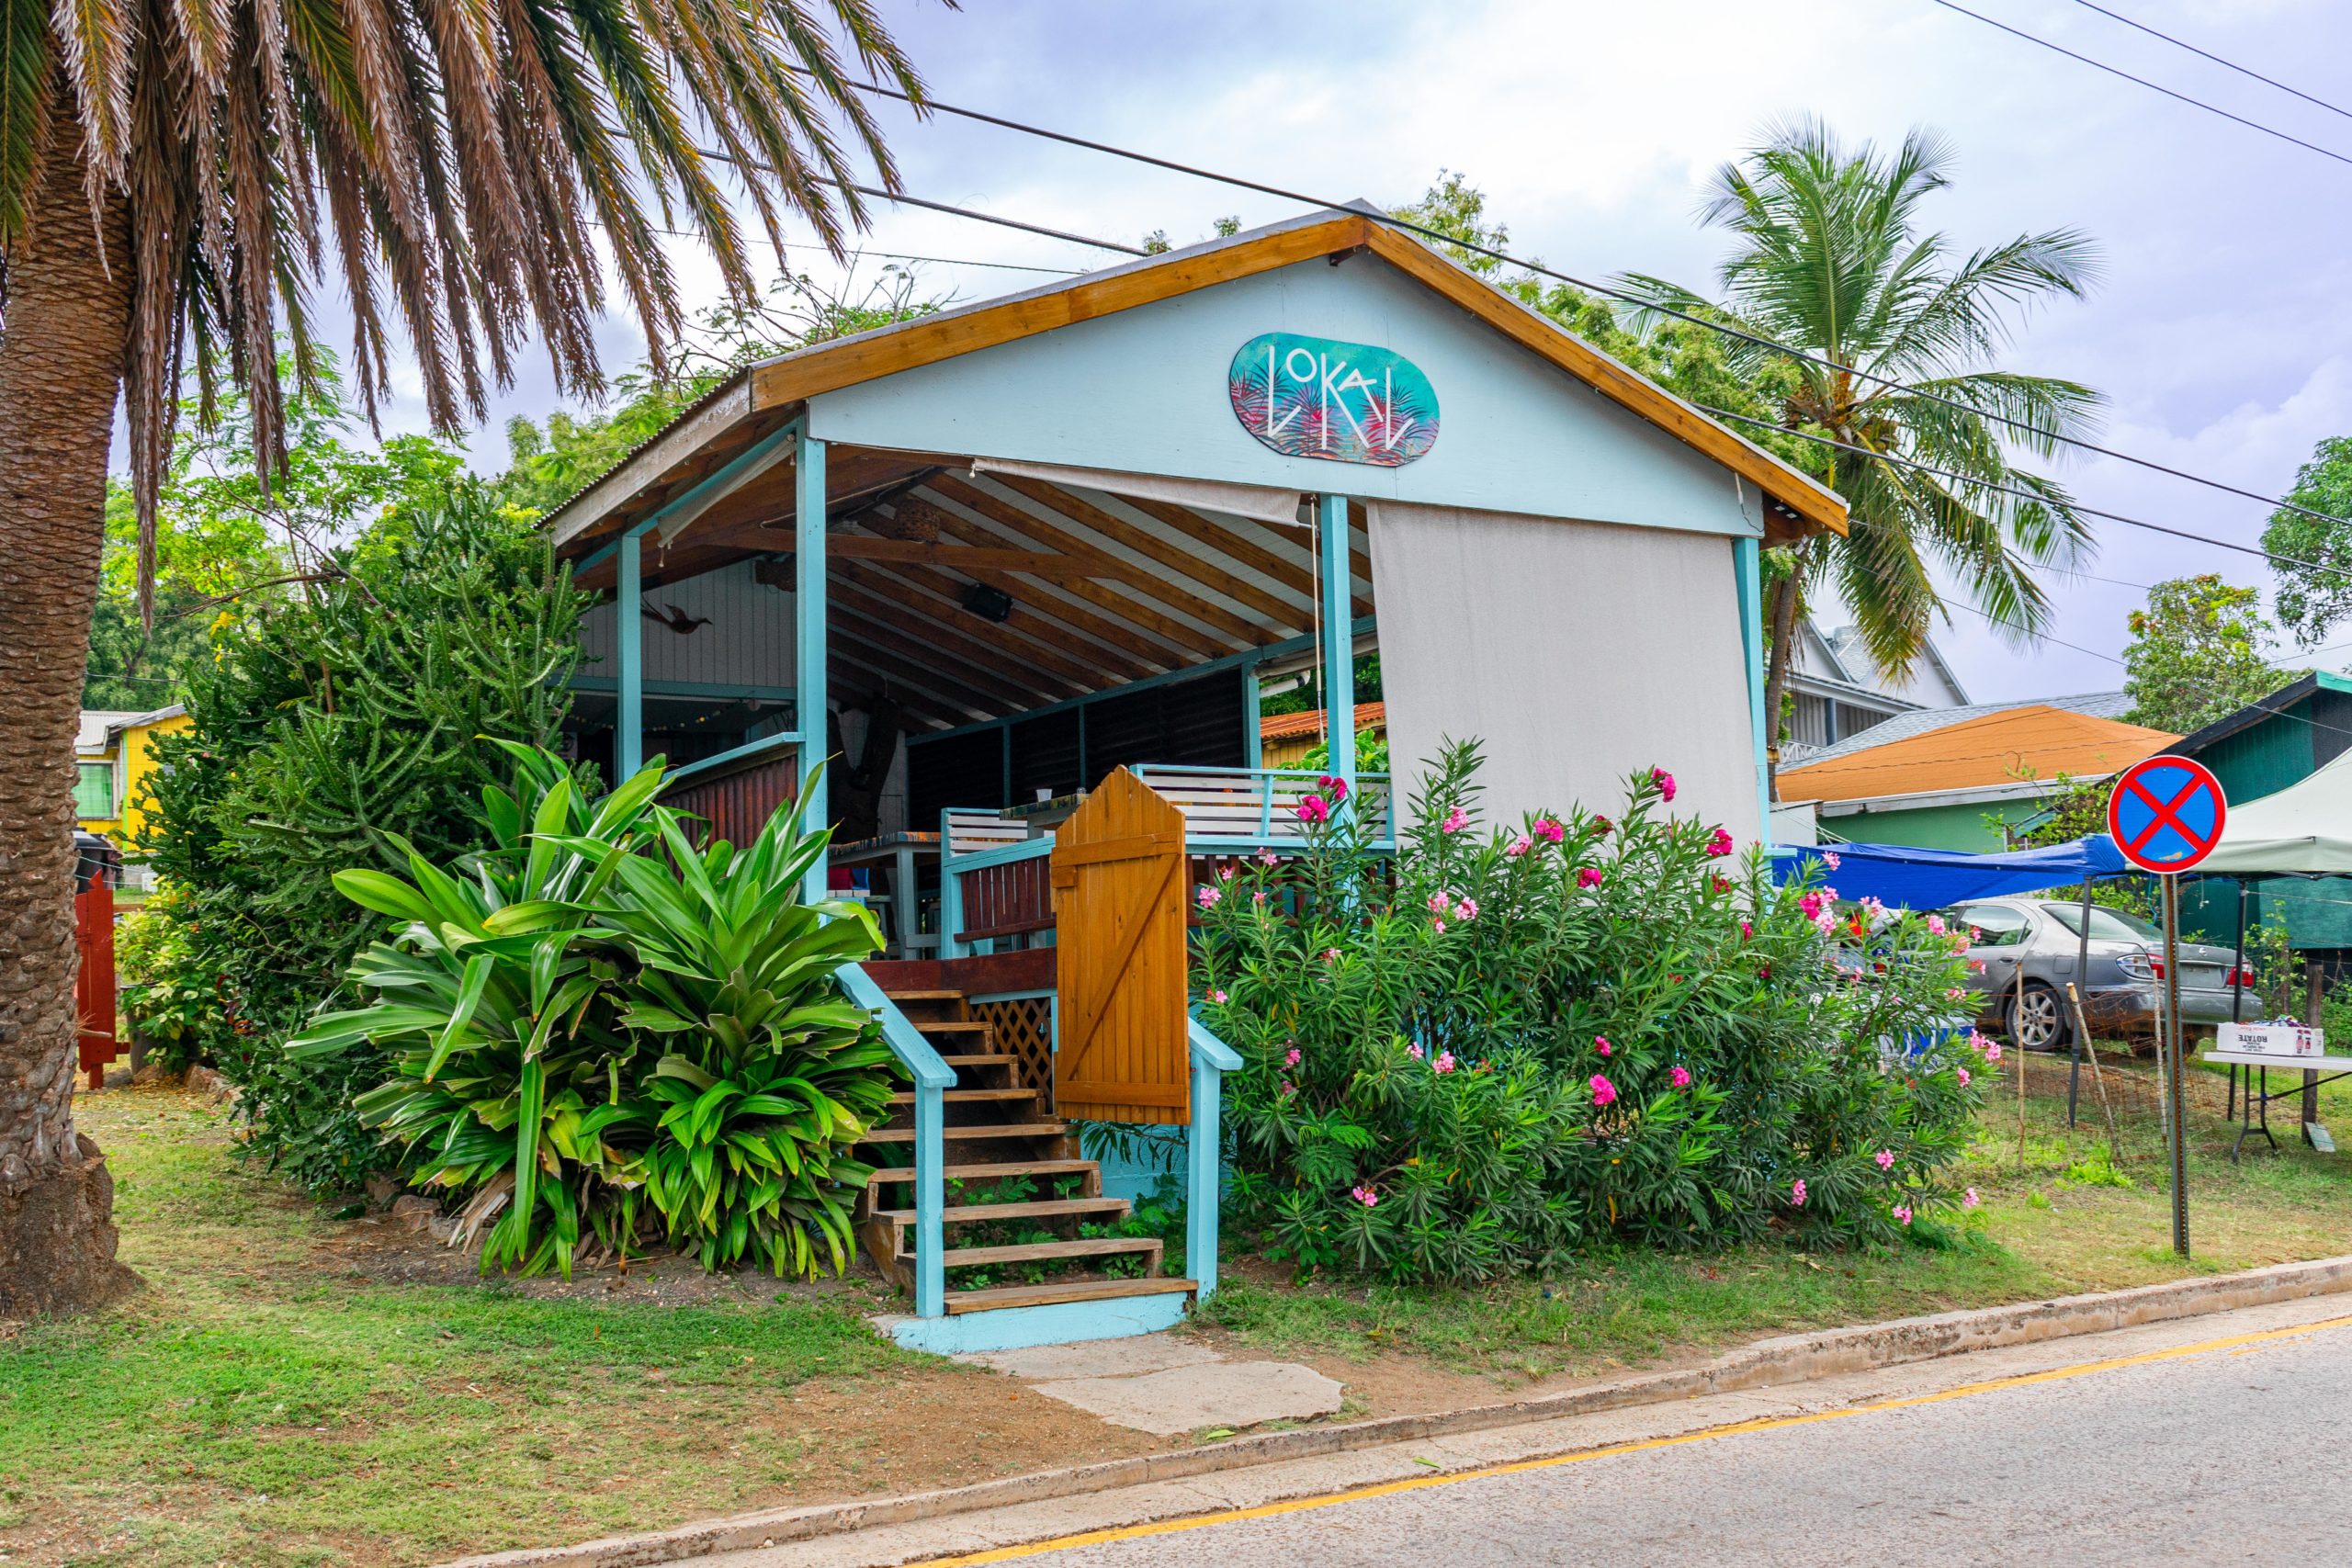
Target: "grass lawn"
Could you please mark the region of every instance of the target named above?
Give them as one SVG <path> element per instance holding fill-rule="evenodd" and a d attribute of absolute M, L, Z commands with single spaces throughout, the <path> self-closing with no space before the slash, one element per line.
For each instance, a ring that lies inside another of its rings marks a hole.
<path fill-rule="evenodd" d="M 2283 1154 L 2252 1153 L 2233 1166 L 2218 1077 L 2198 1084 L 2189 1145 L 2192 1261 L 2173 1256 L 2169 1191 L 2159 1140 L 2152 1065 L 2109 1055 L 2106 1071 L 2123 1136 L 2120 1168 L 2093 1155 L 2106 1141 L 2098 1100 L 2086 1073 L 2080 1126 L 2065 1135 L 2063 1061 L 2030 1060 L 2024 1167 L 2019 1168 L 2015 1078 L 2007 1075 L 1987 1103 L 1961 1178 L 1984 1198 L 1957 1247 L 1907 1246 L 1884 1255 L 1807 1255 L 1778 1243 L 1688 1258 L 1633 1251 L 1599 1255 L 1553 1279 L 1451 1291 L 1295 1283 L 1277 1267 L 1233 1262 L 1206 1314 L 1219 1337 L 1274 1352 L 1363 1359 L 1383 1351 L 1512 1383 L 1694 1359 L 1769 1334 L 2108 1289 L 2352 1251 L 2352 1154 L 2319 1156 L 2291 1135 L 2291 1108 L 2278 1129 Z M 2352 1084 L 2332 1104 L 2352 1135 Z"/>
<path fill-rule="evenodd" d="M 122 1307 L 91 1317 L 0 1330 L 0 1561 L 127 1568 L 409 1563 L 509 1546 L 554 1543 L 768 1505 L 969 1480 L 1035 1465 L 1035 1432 L 1070 1430 L 1070 1451 L 1084 1459 L 1107 1451 L 1092 1419 L 973 1371 L 896 1351 L 864 1322 L 865 1295 L 786 1287 L 757 1277 L 688 1304 L 621 1299 L 596 1284 L 568 1299 L 530 1288 L 386 1280 L 332 1247 L 354 1232 L 232 1157 L 226 1113 L 182 1092 L 141 1089 L 81 1097 L 76 1121 L 110 1153 L 124 1258 L 149 1283 Z M 910 1438 L 925 1424 L 956 1431 L 952 1457 Z"/>

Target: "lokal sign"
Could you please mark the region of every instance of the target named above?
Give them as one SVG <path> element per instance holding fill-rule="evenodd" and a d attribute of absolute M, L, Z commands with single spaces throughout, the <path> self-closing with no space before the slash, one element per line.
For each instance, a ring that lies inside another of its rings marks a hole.
<path fill-rule="evenodd" d="M 2210 770 L 2191 759 L 2166 754 L 2134 764 L 2118 776 L 2108 804 L 2109 829 L 2120 852 L 2133 864 L 2145 871 L 2168 875 L 2190 870 L 2210 854 L 2222 835 L 2228 812 L 2222 786 Z"/>
<path fill-rule="evenodd" d="M 1269 333 L 1251 339 L 1237 352 L 1228 374 L 1228 395 L 1238 419 L 1255 439 L 1282 455 L 1383 467 L 1399 467 L 1424 456 L 1435 444 L 1440 423 L 1437 396 L 1426 375 L 1414 363 L 1385 348 L 1284 333 Z"/>

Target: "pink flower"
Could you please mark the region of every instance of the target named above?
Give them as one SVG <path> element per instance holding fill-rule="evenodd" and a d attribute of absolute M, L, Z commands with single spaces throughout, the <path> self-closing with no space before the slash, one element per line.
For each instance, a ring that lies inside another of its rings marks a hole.
<path fill-rule="evenodd" d="M 1827 869 L 1834 872 L 1841 867 L 1841 857 L 1835 851 L 1824 851 L 1819 857 Z"/>
<path fill-rule="evenodd" d="M 1582 867 L 1577 872 L 1577 884 L 1581 888 L 1588 888 L 1600 886 L 1604 879 L 1602 871 L 1595 867 Z"/>
<path fill-rule="evenodd" d="M 1227 1000 L 1227 994 L 1224 989 L 1211 989 L 1206 995 L 1206 998 L 1211 1004 L 1221 1006 L 1226 1004 Z"/>
<path fill-rule="evenodd" d="M 1344 779 L 1334 775 L 1319 775 L 1318 787 L 1335 805 L 1344 801 L 1348 793 L 1348 784 Z"/>
<path fill-rule="evenodd" d="M 1336 964 L 1340 962 L 1342 956 L 1340 950 L 1335 947 L 1324 949 L 1320 956 L 1326 964 Z"/>
<path fill-rule="evenodd" d="M 1598 1054 L 1604 1058 L 1612 1055 L 1612 1048 L 1611 1043 L 1605 1037 L 1595 1036 L 1595 1043 Z"/>
<path fill-rule="evenodd" d="M 1441 832 L 1447 834 L 1455 834 L 1464 829 L 1469 822 L 1466 810 L 1458 805 L 1451 809 L 1441 825 Z"/>
<path fill-rule="evenodd" d="M 1971 1076 L 1968 1069 L 1963 1066 L 1956 1068 L 1956 1079 L 1959 1086 L 1964 1088 L 1968 1086 L 1971 1081 Z"/>
<path fill-rule="evenodd" d="M 1425 1058 L 1425 1048 L 1419 1043 L 1408 1043 L 1408 1055 L 1417 1060 Z"/>
<path fill-rule="evenodd" d="M 1799 898 L 1799 908 L 1804 918 L 1810 920 L 1818 919 L 1826 904 L 1819 892 L 1808 890 Z"/>
<path fill-rule="evenodd" d="M 1752 938 L 1752 923 L 1747 919 L 1739 920 L 1739 926 L 1743 939 Z"/>
<path fill-rule="evenodd" d="M 1278 864 L 1278 857 L 1269 849 L 1261 849 L 1256 857 L 1262 865 L 1269 867 Z"/>
<path fill-rule="evenodd" d="M 1237 874 L 1238 868 L 1229 863 L 1219 867 L 1217 874 L 1219 883 L 1228 883 L 1233 880 Z"/>
<path fill-rule="evenodd" d="M 1897 1204 L 1892 1211 L 1892 1215 L 1901 1225 L 1907 1226 L 1912 1223 L 1913 1212 L 1908 1205 Z"/>
<path fill-rule="evenodd" d="M 1506 847 L 1505 853 L 1512 858 L 1525 855 L 1532 849 L 1533 840 L 1528 834 L 1522 833 L 1510 841 Z"/>
<path fill-rule="evenodd" d="M 1531 825 L 1534 836 L 1553 844 L 1563 842 L 1566 829 L 1559 821 L 1548 816 L 1537 817 Z"/>
<path fill-rule="evenodd" d="M 1278 1095 L 1282 1097 L 1293 1096 L 1296 1093 L 1295 1086 L 1287 1079 L 1282 1079 L 1279 1085 Z"/>
<path fill-rule="evenodd" d="M 1706 849 L 1706 853 L 1712 857 L 1727 856 L 1733 852 L 1735 840 L 1725 829 L 1719 826 L 1714 829 Z"/>
<path fill-rule="evenodd" d="M 1443 934 L 1447 928 L 1447 923 L 1443 918 L 1440 917 L 1432 919 L 1432 930 L 1435 934 Z"/>
<path fill-rule="evenodd" d="M 1456 904 L 1454 912 L 1460 920 L 1466 923 L 1476 919 L 1479 911 L 1479 907 L 1476 900 L 1465 896 Z"/>
<path fill-rule="evenodd" d="M 1330 808 L 1320 795 L 1307 795 L 1299 799 L 1295 808 L 1296 815 L 1303 823 L 1318 824 L 1328 820 Z"/>
<path fill-rule="evenodd" d="M 1442 916 L 1448 912 L 1452 906 L 1451 895 L 1446 891 L 1442 889 L 1430 895 L 1426 906 L 1432 914 Z"/>
<path fill-rule="evenodd" d="M 1450 1051 L 1443 1051 L 1431 1064 L 1433 1071 L 1442 1074 L 1450 1073 L 1455 1070 L 1457 1061 Z"/>
<path fill-rule="evenodd" d="M 1958 988 L 1948 988 L 1945 993 L 1945 999 L 1956 1001 L 1963 998 L 1966 994 L 1964 990 Z"/>
<path fill-rule="evenodd" d="M 1650 770 L 1649 779 L 1658 787 L 1662 800 L 1670 804 L 1676 796 L 1677 787 L 1673 775 L 1659 768 L 1654 767 Z"/>
<path fill-rule="evenodd" d="M 1375 1207 L 1378 1200 L 1375 1190 L 1369 1184 L 1356 1186 L 1351 1190 L 1350 1196 L 1368 1209 Z"/>
<path fill-rule="evenodd" d="M 1670 1069 L 1669 1081 L 1672 1088 L 1679 1089 L 1689 1087 L 1693 1077 L 1687 1068 L 1678 1065 Z"/>
<path fill-rule="evenodd" d="M 1976 1049 L 1987 1064 L 1996 1064 L 2001 1059 L 2001 1048 L 1998 1042 L 1975 1032 L 1972 1032 L 1969 1043 Z"/>
<path fill-rule="evenodd" d="M 1263 904 L 1266 900 L 1266 890 L 1261 886 L 1256 892 L 1250 895 L 1250 901 L 1253 904 Z"/>
<path fill-rule="evenodd" d="M 1196 897 L 1198 906 L 1204 910 L 1214 907 L 1222 897 L 1221 891 L 1215 886 L 1204 885 L 1199 888 Z"/>
<path fill-rule="evenodd" d="M 1973 1186 L 1963 1190 L 1962 1204 L 1963 1209 L 1974 1209 L 1980 1205 L 1981 1200 L 1977 1191 Z"/>
<path fill-rule="evenodd" d="M 1939 915 L 1931 914 L 1926 918 L 1927 930 L 1932 934 L 1939 936 L 1946 934 L 1947 925 Z"/>
<path fill-rule="evenodd" d="M 1805 1204 L 1807 1198 L 1806 1183 L 1802 1178 L 1793 1182 L 1791 1191 L 1791 1201 L 1793 1206 L 1801 1207 Z"/>
<path fill-rule="evenodd" d="M 1613 1102 L 1618 1096 L 1618 1090 L 1605 1076 L 1596 1074 L 1589 1078 L 1589 1088 L 1595 1107 L 1605 1107 Z"/>
<path fill-rule="evenodd" d="M 1891 1149 L 1883 1148 L 1872 1156 L 1882 1172 L 1890 1170 L 1894 1162 L 1895 1157 Z"/>
<path fill-rule="evenodd" d="M 1285 1055 L 1283 1061 L 1284 1066 L 1296 1066 L 1302 1059 L 1302 1051 L 1294 1044 Z"/>

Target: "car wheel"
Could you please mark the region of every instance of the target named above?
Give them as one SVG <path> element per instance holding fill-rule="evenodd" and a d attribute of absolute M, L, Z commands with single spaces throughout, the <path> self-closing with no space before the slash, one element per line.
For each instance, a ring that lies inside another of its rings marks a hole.
<path fill-rule="evenodd" d="M 2014 1043 L 2028 1051 L 2049 1052 L 2062 1048 L 2069 1038 L 2070 1027 L 2057 992 L 2045 986 L 2029 983 L 2020 996 L 2012 998 L 2007 1011 L 2007 1031 Z"/>

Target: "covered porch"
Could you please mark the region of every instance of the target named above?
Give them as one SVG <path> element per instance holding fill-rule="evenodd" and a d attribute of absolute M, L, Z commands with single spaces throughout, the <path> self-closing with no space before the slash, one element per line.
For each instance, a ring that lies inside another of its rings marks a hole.
<path fill-rule="evenodd" d="M 1364 214 L 1335 212 L 809 349 L 747 369 L 553 516 L 554 542 L 582 585 L 611 597 L 589 615 L 574 743 L 617 777 L 658 754 L 672 767 L 664 796 L 738 841 L 785 800 L 836 835 L 808 892 L 869 897 L 892 941 L 888 958 L 844 976 L 915 1078 L 907 1126 L 876 1134 L 903 1150 L 867 1209 L 869 1252 L 913 1294 L 906 1342 L 966 1349 L 1159 1327 L 1215 1285 L 1217 1076 L 1239 1060 L 1186 1016 L 1183 923 L 1193 861 L 1295 844 L 1299 798 L 1332 774 L 1370 838 L 1395 841 L 1391 781 L 1358 772 L 1351 727 L 1357 657 L 1381 652 L 1393 751 L 1407 773 L 1448 737 L 1487 740 L 1497 815 L 1571 802 L 1652 760 L 1672 760 L 1704 809 L 1752 840 L 1764 818 L 1759 546 L 1843 521 L 1835 497 Z M 1159 1253 L 1088 1231 L 1122 1197 L 1074 1145 L 1070 1119 L 1191 1128 L 1179 1159 L 1190 1202 L 1185 1275 L 1161 1280 Z M 1054 1194 L 1020 1201 L 1068 1232 L 1049 1257 L 1147 1259 L 1145 1272 L 1014 1289 L 970 1282 L 1024 1249 L 954 1244 L 1002 1213 L 948 1197 L 979 1180 Z M 1269 678 L 1311 672 L 1327 716 L 1329 762 L 1315 771 L 1260 767 L 1260 692 Z"/>

